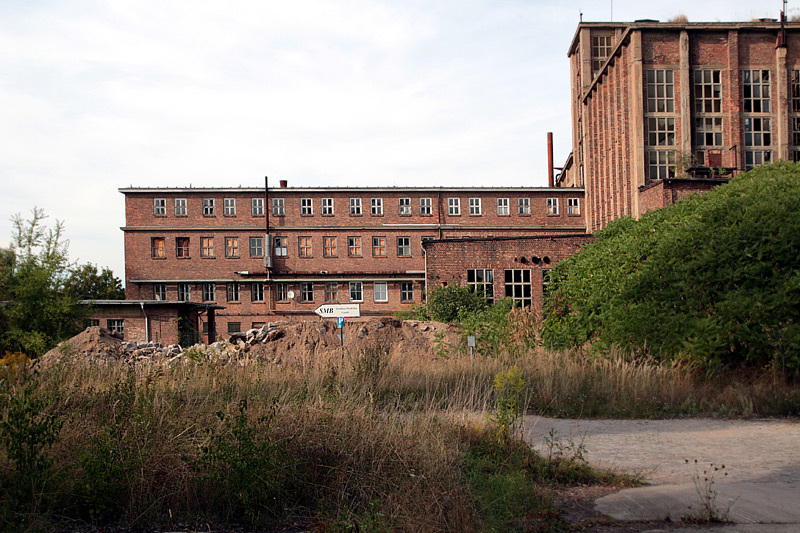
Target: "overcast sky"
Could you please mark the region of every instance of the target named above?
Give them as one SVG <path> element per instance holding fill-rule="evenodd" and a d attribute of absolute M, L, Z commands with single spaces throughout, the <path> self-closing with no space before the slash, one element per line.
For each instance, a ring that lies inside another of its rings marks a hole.
<path fill-rule="evenodd" d="M 0 0 L 0 178 L 4 200 L 0 205 L 0 247 L 11 243 L 11 216 L 37 206 L 66 224 L 71 260 L 108 266 L 123 279 L 124 202 L 118 187 L 262 186 L 264 174 L 274 183 L 285 178 L 293 186 L 547 186 L 546 132 L 554 131 L 556 167 L 565 160 L 571 148 L 567 50 L 581 15 L 585 22 L 650 18 L 664 21 L 682 12 L 692 21 L 744 20 L 779 16 L 782 0 L 613 0 L 599 0 L 304 1 L 102 0 L 88 1 Z"/>

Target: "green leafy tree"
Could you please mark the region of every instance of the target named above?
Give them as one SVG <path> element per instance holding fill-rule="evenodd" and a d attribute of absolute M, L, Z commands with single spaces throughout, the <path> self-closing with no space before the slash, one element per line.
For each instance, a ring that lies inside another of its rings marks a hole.
<path fill-rule="evenodd" d="M 456 285 L 439 286 L 432 289 L 428 295 L 426 307 L 431 320 L 451 323 L 460 321 L 463 316 L 475 313 L 487 307 L 487 303 L 482 296 L 466 287 L 460 287 Z"/>
<path fill-rule="evenodd" d="M 78 299 L 107 299 L 111 300 L 124 299 L 125 295 L 121 280 L 114 276 L 113 272 L 106 267 L 99 271 L 97 265 L 87 263 L 71 269 L 69 275 L 65 281 L 65 293 Z"/>
<path fill-rule="evenodd" d="M 5 299 L 4 318 L 0 332 L 0 350 L 21 351 L 32 356 L 41 355 L 61 340 L 77 333 L 83 325 L 87 309 L 79 304 L 76 297 L 64 293 L 64 284 L 70 273 L 67 251 L 69 243 L 63 238 L 64 228 L 63 222 L 57 220 L 54 227 L 48 227 L 43 223 L 47 217 L 41 209 L 33 208 L 30 219 L 23 219 L 19 213 L 12 218 L 13 232 L 13 260 L 3 253 L 2 291 Z"/>
<path fill-rule="evenodd" d="M 557 348 L 576 346 L 589 342 L 601 349 L 614 344 L 632 350 L 643 350 L 665 359 L 688 358 L 710 369 L 741 366 L 778 367 L 800 373 L 800 221 L 800 165 L 783 162 L 754 169 L 703 195 L 694 195 L 663 209 L 644 214 L 639 221 L 622 218 L 598 233 L 596 241 L 571 258 L 559 262 L 551 275 L 551 290 L 546 305 L 547 316 L 542 333 L 545 344 Z"/>

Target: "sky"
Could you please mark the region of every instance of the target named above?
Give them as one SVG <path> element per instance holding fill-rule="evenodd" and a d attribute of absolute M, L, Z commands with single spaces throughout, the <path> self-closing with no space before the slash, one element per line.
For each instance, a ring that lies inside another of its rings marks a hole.
<path fill-rule="evenodd" d="M 267 174 L 272 185 L 284 178 L 293 186 L 547 186 L 546 132 L 554 132 L 555 166 L 562 165 L 570 151 L 569 67 L 566 55 L 582 13 L 585 22 L 667 19 L 683 13 L 692 21 L 737 21 L 779 16 L 782 0 L 573 0 L 259 0 L 72 0 L 0 0 L 0 248 L 11 245 L 12 215 L 40 207 L 50 216 L 46 222 L 64 221 L 71 260 L 110 268 L 124 279 L 124 199 L 119 187 L 261 187 Z M 800 1 L 789 2 L 789 15 L 800 14 Z"/>

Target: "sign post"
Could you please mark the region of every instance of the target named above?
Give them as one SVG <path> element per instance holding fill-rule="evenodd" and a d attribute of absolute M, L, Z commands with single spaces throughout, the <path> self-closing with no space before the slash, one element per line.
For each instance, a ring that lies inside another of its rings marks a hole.
<path fill-rule="evenodd" d="M 344 353 L 343 342 L 344 336 L 343 329 L 345 317 L 352 318 L 360 318 L 360 304 L 323 304 L 313 311 L 322 318 L 336 318 L 337 322 L 338 336 L 340 340 L 340 345 L 342 353 L 342 358 L 344 358 Z"/>

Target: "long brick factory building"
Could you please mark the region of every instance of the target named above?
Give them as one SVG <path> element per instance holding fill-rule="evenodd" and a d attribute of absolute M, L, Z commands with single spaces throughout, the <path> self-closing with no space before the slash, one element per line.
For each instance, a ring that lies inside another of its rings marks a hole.
<path fill-rule="evenodd" d="M 568 53 L 571 69 L 572 151 L 557 175 L 549 151 L 549 187 L 417 188 L 288 187 L 232 188 L 124 188 L 126 215 L 125 235 L 126 301 L 122 303 L 97 302 L 96 320 L 134 339 L 186 343 L 259 326 L 272 319 L 310 316 L 319 304 L 359 302 L 363 315 L 387 315 L 421 302 L 432 285 L 453 283 L 477 287 L 489 298 L 511 297 L 520 305 L 540 306 L 548 271 L 561 258 L 572 255 L 609 221 L 666 206 L 690 194 L 705 191 L 744 170 L 777 159 L 797 160 L 800 153 L 800 24 L 769 20 L 735 23 L 703 23 L 640 21 L 632 23 L 580 23 Z"/>

